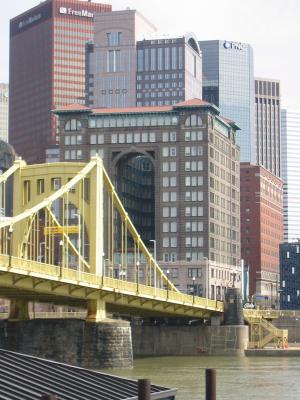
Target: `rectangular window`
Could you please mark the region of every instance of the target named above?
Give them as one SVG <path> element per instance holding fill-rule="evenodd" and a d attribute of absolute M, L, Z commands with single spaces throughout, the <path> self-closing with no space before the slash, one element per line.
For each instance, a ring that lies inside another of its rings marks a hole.
<path fill-rule="evenodd" d="M 168 217 L 170 216 L 169 207 L 163 207 L 162 211 L 163 213 L 163 217 L 169 218 Z"/>
<path fill-rule="evenodd" d="M 154 71 L 156 70 L 156 48 L 154 47 L 152 48 L 151 49 L 151 70 Z"/>
<path fill-rule="evenodd" d="M 170 150 L 170 156 L 176 156 L 176 147 L 171 147 Z"/>
<path fill-rule="evenodd" d="M 165 50 L 165 70 L 169 70 L 170 68 L 170 48 L 166 47 Z"/>
<path fill-rule="evenodd" d="M 39 195 L 43 193 L 44 193 L 45 189 L 44 184 L 44 179 L 38 179 L 37 182 L 37 194 Z"/>
<path fill-rule="evenodd" d="M 172 47 L 172 69 L 175 70 L 177 69 L 177 49 L 176 47 Z"/>
<path fill-rule="evenodd" d="M 31 181 L 29 180 L 25 180 L 23 184 L 23 204 L 27 204 L 30 201 L 31 197 Z"/>
<path fill-rule="evenodd" d="M 139 71 L 143 71 L 144 69 L 144 51 L 139 49 L 138 51 L 137 49 L 137 70 Z"/>
<path fill-rule="evenodd" d="M 157 52 L 158 59 L 158 70 L 163 70 L 163 48 L 159 48 L 157 49 L 158 53 Z"/>
<path fill-rule="evenodd" d="M 177 237 L 171 237 L 170 240 L 170 247 L 175 248 L 173 247 L 177 247 Z"/>
<path fill-rule="evenodd" d="M 172 187 L 176 187 L 176 181 L 177 181 L 176 177 L 172 177 L 174 176 L 170 177 L 170 186 Z"/>
<path fill-rule="evenodd" d="M 120 50 L 109 50 L 107 53 L 107 72 L 112 73 L 121 71 L 121 62 L 120 64 L 121 59 Z"/>
<path fill-rule="evenodd" d="M 51 178 L 51 189 L 52 191 L 56 191 L 56 190 L 60 189 L 61 185 L 61 178 L 57 178 L 59 177 L 55 178 Z"/>
<path fill-rule="evenodd" d="M 112 47 L 115 46 L 119 46 L 121 42 L 121 40 L 122 32 L 111 32 L 106 34 L 107 36 L 107 40 L 108 46 Z"/>

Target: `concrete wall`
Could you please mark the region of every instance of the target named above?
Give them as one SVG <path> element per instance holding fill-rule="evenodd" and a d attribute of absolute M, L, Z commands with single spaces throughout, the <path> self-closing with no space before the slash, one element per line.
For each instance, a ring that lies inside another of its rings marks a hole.
<path fill-rule="evenodd" d="M 86 323 L 84 320 L 40 319 L 35 320 L 21 321 L 10 321 L 4 320 L 0 321 L 0 347 L 6 349 L 83 367 L 96 368 L 127 368 L 132 367 L 133 360 L 132 355 L 131 330 L 128 322 L 117 320 L 106 320 L 99 323 Z"/>
<path fill-rule="evenodd" d="M 284 317 L 277 319 L 275 319 L 271 322 L 277 327 L 283 329 L 288 329 L 288 342 L 291 343 L 300 343 L 300 319 L 299 319 L 295 317 Z"/>
<path fill-rule="evenodd" d="M 201 354 L 216 355 L 244 355 L 244 351 L 247 347 L 248 343 L 248 326 L 152 326 L 147 326 L 133 326 L 132 331 L 133 351 L 134 357 L 155 356 L 193 356 Z"/>

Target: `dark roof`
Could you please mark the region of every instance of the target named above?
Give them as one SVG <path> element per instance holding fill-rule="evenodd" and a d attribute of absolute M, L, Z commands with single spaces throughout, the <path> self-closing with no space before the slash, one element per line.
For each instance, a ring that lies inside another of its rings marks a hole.
<path fill-rule="evenodd" d="M 59 400 L 137 400 L 137 381 L 135 381 L 110 375 L 39 358 L 22 354 L 12 352 L 0 349 L 0 398 L 8 400 L 40 400 L 41 394 L 55 394 Z M 154 394 L 153 399 L 165 399 L 176 395 L 176 390 L 172 390 L 151 384 L 151 394 Z"/>

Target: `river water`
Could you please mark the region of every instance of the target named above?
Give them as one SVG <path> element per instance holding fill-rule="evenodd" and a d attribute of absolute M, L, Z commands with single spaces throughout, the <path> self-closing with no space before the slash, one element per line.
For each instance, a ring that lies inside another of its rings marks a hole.
<path fill-rule="evenodd" d="M 200 357 L 168 357 L 136 359 L 132 370 L 113 370 L 104 372 L 135 379 L 148 378 L 153 383 L 167 387 L 179 389 L 175 400 L 200 400 L 205 399 L 205 368 L 217 368 L 217 400 L 300 400 L 300 357 L 274 358 L 256 357 Z"/>

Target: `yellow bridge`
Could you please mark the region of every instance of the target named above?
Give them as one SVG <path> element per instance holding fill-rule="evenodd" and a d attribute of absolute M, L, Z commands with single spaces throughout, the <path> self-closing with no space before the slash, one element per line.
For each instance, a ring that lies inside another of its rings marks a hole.
<path fill-rule="evenodd" d="M 10 318 L 21 319 L 28 319 L 28 302 L 45 302 L 83 306 L 88 310 L 87 321 L 97 321 L 105 318 L 106 311 L 126 314 L 174 316 L 182 316 L 200 318 L 223 312 L 223 302 L 216 301 L 180 293 L 163 272 L 146 247 L 132 223 L 117 194 L 103 166 L 102 159 L 94 156 L 88 164 L 78 163 L 58 163 L 35 165 L 27 165 L 23 160 L 17 160 L 11 168 L 0 177 L 0 208 L 5 210 L 6 183 L 13 175 L 13 186 L 14 200 L 12 217 L 0 217 L 0 297 L 11 299 Z"/>

